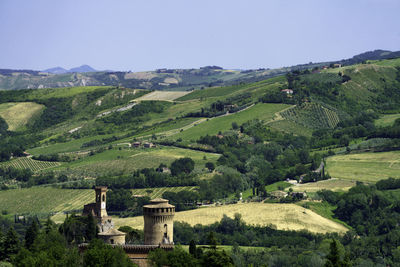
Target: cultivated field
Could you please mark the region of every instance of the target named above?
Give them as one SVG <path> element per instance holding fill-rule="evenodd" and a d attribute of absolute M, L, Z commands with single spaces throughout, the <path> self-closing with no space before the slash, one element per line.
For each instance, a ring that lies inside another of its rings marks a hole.
<path fill-rule="evenodd" d="M 156 100 L 171 101 L 181 97 L 189 93 L 190 92 L 184 91 L 154 91 L 150 93 L 136 99 L 134 99 L 138 101 L 149 100 Z"/>
<path fill-rule="evenodd" d="M 318 129 L 319 128 L 334 128 L 338 124 L 339 120 L 337 113 L 333 110 L 325 107 L 319 104 L 313 103 L 305 103 L 303 105 L 288 109 L 280 113 L 282 117 L 286 119 L 294 122 L 308 128 Z"/>
<path fill-rule="evenodd" d="M 95 194 L 93 190 L 69 189 L 57 189 L 50 187 L 31 187 L 33 188 L 15 189 L 3 191 L 0 191 L 0 201 L 1 205 L 0 210 L 6 210 L 10 213 L 14 214 L 23 213 L 44 213 L 66 211 L 70 210 L 83 209 L 83 205 L 89 203 L 94 202 L 95 198 Z"/>
<path fill-rule="evenodd" d="M 284 119 L 282 120 L 278 120 L 268 123 L 268 126 L 277 130 L 279 130 L 288 133 L 292 133 L 295 135 L 309 136 L 310 138 L 312 135 L 312 129 L 306 127 L 295 122 Z"/>
<path fill-rule="evenodd" d="M 197 188 L 194 186 L 183 186 L 179 187 L 169 187 L 149 188 L 131 189 L 133 195 L 137 195 L 148 196 L 152 199 L 157 198 L 161 198 L 164 192 L 172 192 L 176 193 L 184 190 L 188 191 L 192 191 Z"/>
<path fill-rule="evenodd" d="M 188 157 L 192 158 L 195 162 L 195 168 L 200 169 L 204 168 L 207 161 L 215 162 L 221 155 L 214 153 L 209 153 L 187 149 L 171 147 L 158 147 L 149 149 L 143 148 L 135 148 L 119 150 L 120 149 L 113 149 L 102 152 L 89 157 L 86 157 L 76 161 L 64 164 L 58 168 L 63 170 L 68 169 L 80 172 L 82 175 L 86 176 L 95 177 L 107 174 L 114 175 L 118 173 L 129 173 L 135 170 L 145 168 L 156 168 L 162 163 L 169 165 L 175 160 L 179 158 Z M 205 156 L 207 160 L 203 160 Z"/>
<path fill-rule="evenodd" d="M 9 167 L 13 167 L 19 169 L 29 169 L 34 172 L 46 169 L 53 167 L 59 166 L 61 164 L 58 162 L 43 161 L 33 160 L 32 158 L 20 157 L 22 158 L 17 158 L 6 162 L 0 163 L 0 167 L 6 168 Z"/>
<path fill-rule="evenodd" d="M 187 222 L 191 225 L 201 224 L 208 225 L 220 220 L 225 213 L 228 217 L 233 217 L 235 213 L 240 213 L 244 221 L 249 224 L 270 225 L 275 225 L 277 229 L 288 230 L 299 230 L 306 229 L 311 232 L 318 233 L 336 232 L 343 233 L 348 230 L 342 225 L 327 219 L 309 210 L 294 204 L 247 203 L 245 204 L 238 204 L 215 207 L 208 207 L 176 213 L 174 220 Z M 143 229 L 143 216 L 129 218 L 113 218 L 116 226 L 128 225 L 137 229 Z"/>
<path fill-rule="evenodd" d="M 400 178 L 400 151 L 394 151 L 390 152 L 368 153 L 357 154 L 339 155 L 327 158 L 327 166 L 326 170 L 332 177 L 337 178 L 350 180 L 354 181 L 373 182 L 391 177 L 396 178 Z"/>
<path fill-rule="evenodd" d="M 30 120 L 33 117 L 38 114 L 43 110 L 44 106 L 36 103 L 30 102 L 23 102 L 19 103 L 10 103 L 0 104 L 0 116 L 6 121 L 9 126 L 9 131 L 15 131 L 26 125 Z"/>
<path fill-rule="evenodd" d="M 345 180 L 341 179 L 333 178 L 332 179 L 320 181 L 312 183 L 309 183 L 294 185 L 290 187 L 291 189 L 292 187 L 293 191 L 307 192 L 316 192 L 324 189 L 334 191 L 346 191 L 357 184 L 353 181 Z"/>

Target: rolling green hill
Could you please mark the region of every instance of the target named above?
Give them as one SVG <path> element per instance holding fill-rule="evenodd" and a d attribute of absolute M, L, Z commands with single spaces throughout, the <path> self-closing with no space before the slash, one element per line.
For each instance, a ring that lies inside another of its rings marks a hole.
<path fill-rule="evenodd" d="M 4 187 L 32 186 L 31 188 L 5 191 L 0 189 L 0 200 L 12 214 L 29 212 L 41 214 L 78 209 L 94 199 L 91 190 L 32 187 L 37 177 L 44 178 L 37 183 L 46 183 L 45 175 L 54 175 L 52 182 L 54 187 L 89 188 L 98 182 L 116 182 L 110 186 L 129 189 L 134 194 L 161 198 L 164 192 L 187 191 L 206 200 L 213 193 L 218 200 L 234 199 L 241 192 L 245 198 L 252 198 L 256 183 L 260 184 L 256 189 L 269 191 L 270 184 L 287 185 L 283 180 L 297 179 L 319 165 L 330 149 L 346 153 L 346 146 L 353 150 L 368 142 L 368 135 L 353 137 L 351 133 L 371 131 L 373 127 L 392 127 L 399 114 L 397 94 L 400 61 L 395 59 L 314 71 L 296 72 L 286 76 L 262 79 L 267 72 L 262 70 L 253 72 L 227 71 L 213 68 L 178 72 L 165 70 L 154 72 L 124 74 L 135 86 L 124 88 L 117 86 L 85 86 L 28 90 L 0 91 L 0 114 L 15 132 L 5 133 L 1 140 L 2 147 L 13 141 L 9 149 L 16 151 L 10 159 L 0 163 L 1 168 L 31 169 L 34 173 L 31 183 L 17 180 L 7 181 L 7 170 L 0 179 L 0 185 Z M 398 152 L 389 152 L 335 155 L 327 159 L 326 171 L 335 179 L 296 186 L 294 192 L 307 190 L 312 197 L 322 188 L 345 193 L 357 181 L 372 183 L 391 176 L 396 177 Z M 245 214 L 249 223 L 260 221 L 279 224 L 279 229 L 304 229 L 303 225 L 317 226 L 321 218 L 302 209 L 293 213 L 297 206 L 290 204 L 276 223 L 267 213 L 252 217 L 245 212 L 247 203 L 243 208 L 237 210 Z M 166 92 L 137 89 L 137 80 L 149 81 L 153 84 L 170 83 L 162 87 L 170 89 L 179 84 L 200 89 L 187 92 Z M 174 176 L 169 174 L 173 161 L 187 157 L 194 161 L 193 171 Z M 376 114 L 375 123 L 368 125 L 354 119 L 365 111 Z M 58 156 L 58 161 L 37 160 L 20 156 L 19 146 L 32 155 L 46 157 Z M 195 212 L 181 213 L 181 220 L 190 222 L 189 215 L 204 216 L 210 211 L 206 208 Z M 257 82 L 228 84 L 233 80 L 246 77 Z M 280 212 L 280 203 L 270 205 L 264 212 Z M 294 225 L 285 225 L 283 217 L 288 214 Z M 118 223 L 135 224 L 129 219 L 117 219 Z M 217 219 L 229 206 L 216 210 Z M 154 143 L 156 147 L 144 148 L 146 142 Z M 291 87 L 294 94 L 280 92 Z M 140 148 L 133 147 L 132 142 L 141 142 Z M 379 140 L 388 141 L 389 137 L 378 136 Z M 315 233 L 329 230 L 314 228 Z M 207 216 L 207 223 L 217 220 Z M 217 195 L 218 191 L 226 191 L 226 194 Z M 332 222 L 325 219 L 327 226 Z M 347 230 L 339 227 L 338 232 Z M 60 194 L 64 195 L 53 201 Z M 281 186 L 272 188 L 278 190 Z"/>
<path fill-rule="evenodd" d="M 239 125 L 245 122 L 253 119 L 257 119 L 262 120 L 266 122 L 272 120 L 275 114 L 276 113 L 288 107 L 288 105 L 282 104 L 267 104 L 261 103 L 253 106 L 247 109 L 234 114 L 213 118 L 187 130 L 177 134 L 171 137 L 176 138 L 181 138 L 184 140 L 195 140 L 202 136 L 209 135 L 215 135 L 219 132 L 223 132 L 228 130 L 232 128 L 232 123 L 235 122 Z"/>

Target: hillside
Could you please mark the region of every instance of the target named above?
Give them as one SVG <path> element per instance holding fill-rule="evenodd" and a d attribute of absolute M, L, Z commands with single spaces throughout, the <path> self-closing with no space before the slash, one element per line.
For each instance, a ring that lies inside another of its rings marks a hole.
<path fill-rule="evenodd" d="M 14 131 L 19 130 L 24 128 L 29 122 L 34 120 L 36 116 L 39 116 L 41 112 L 44 108 L 44 106 L 36 103 L 30 102 L 23 102 L 15 103 L 10 102 L 6 103 L 0 104 L 0 117 L 4 118 L 8 125 L 10 131 Z"/>
<path fill-rule="evenodd" d="M 352 65 L 298 70 L 279 76 L 229 85 L 229 77 L 242 77 L 263 71 L 250 72 L 228 71 L 215 67 L 178 72 L 160 69 L 157 73 L 129 73 L 129 79 L 155 79 L 158 74 L 174 86 L 190 76 L 203 84 L 205 76 L 225 78 L 227 86 L 201 86 L 198 90 L 186 91 L 149 90 L 118 86 L 82 86 L 28 90 L 0 90 L 0 201 L 4 206 L 1 211 L 9 217 L 16 215 L 37 216 L 41 219 L 51 216 L 59 224 L 66 219 L 65 213 L 80 213 L 83 205 L 93 201 L 93 186 L 101 185 L 109 187 L 107 207 L 117 226 L 143 227 L 142 206 L 150 198 L 167 198 L 177 209 L 175 220 L 188 223 L 177 224 L 177 236 L 182 239 L 183 228 L 201 229 L 195 224 L 203 224 L 204 229 L 214 228 L 225 244 L 232 244 L 230 240 L 247 245 L 259 245 L 264 243 L 253 243 L 254 237 L 242 233 L 247 241 L 237 234 L 226 234 L 224 229 L 231 229 L 224 214 L 232 218 L 241 214 L 244 223 L 254 231 L 277 231 L 277 234 L 320 237 L 314 234 L 337 233 L 341 236 L 350 229 L 362 238 L 374 225 L 366 215 L 348 216 L 347 211 L 356 214 L 370 214 L 369 205 L 353 207 L 353 203 L 372 203 L 383 206 L 378 208 L 390 215 L 399 196 L 398 169 L 400 142 L 399 132 L 400 80 L 400 59 L 391 59 Z M 360 196 L 354 193 L 361 192 L 375 201 L 348 201 Z M 360 227 L 365 221 L 371 224 Z"/>
<path fill-rule="evenodd" d="M 139 89 L 166 90 L 175 90 L 180 91 L 198 89 L 217 86 L 224 86 L 243 83 L 249 83 L 264 80 L 268 78 L 279 76 L 295 70 L 302 70 L 332 64 L 352 65 L 371 60 L 379 60 L 400 57 L 400 52 L 394 52 L 382 50 L 376 50 L 360 54 L 348 59 L 330 62 L 312 63 L 274 69 L 240 70 L 226 70 L 216 66 L 208 66 L 197 69 L 159 69 L 155 71 L 139 72 L 127 72 L 97 71 L 89 66 L 85 65 L 67 70 L 60 67 L 53 68 L 42 71 L 0 69 L 0 90 L 25 89 L 80 86 L 121 86 Z"/>

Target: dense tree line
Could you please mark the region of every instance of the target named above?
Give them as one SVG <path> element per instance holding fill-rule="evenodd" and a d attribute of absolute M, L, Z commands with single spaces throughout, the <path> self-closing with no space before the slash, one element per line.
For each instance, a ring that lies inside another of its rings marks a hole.
<path fill-rule="evenodd" d="M 112 212 L 119 212 L 120 217 L 137 216 L 143 215 L 143 206 L 150 203 L 150 197 L 146 196 L 138 197 L 133 197 L 132 192 L 128 189 L 113 189 L 108 192 L 107 201 L 107 209 Z"/>
<path fill-rule="evenodd" d="M 391 266 L 395 263 L 400 262 L 400 255 L 398 249 L 400 242 L 400 231 L 398 223 L 400 216 L 400 200 L 397 192 L 391 189 L 397 189 L 400 183 L 398 179 L 389 178 L 389 179 L 379 181 L 376 185 L 366 185 L 359 183 L 344 194 L 341 194 L 327 190 L 318 192 L 323 200 L 338 207 L 334 211 L 336 217 L 349 224 L 354 230 L 349 232 L 344 236 L 342 241 L 345 246 L 349 248 L 351 261 L 371 261 L 375 263 L 384 263 Z"/>
<path fill-rule="evenodd" d="M 105 185 L 111 188 L 127 188 L 125 189 L 134 188 L 162 187 L 181 186 L 192 186 L 197 184 L 194 176 L 188 175 L 182 175 L 176 176 L 166 173 L 158 172 L 153 168 L 147 168 L 135 171 L 132 175 L 112 176 L 111 177 L 107 176 L 96 178 L 96 185 Z"/>
<path fill-rule="evenodd" d="M 197 202 L 200 198 L 199 194 L 196 192 L 184 190 L 177 192 L 168 192 L 168 191 L 163 193 L 162 198 L 167 199 L 168 199 L 170 204 L 174 205 L 176 211 L 181 211 L 198 208 L 197 207 Z"/>
<path fill-rule="evenodd" d="M 8 262 L 13 264 L 10 266 L 38 266 L 130 266 L 134 266 L 125 253 L 121 248 L 114 248 L 95 238 L 97 234 L 93 217 L 77 217 L 70 216 L 59 229 L 50 219 L 41 227 L 35 220 L 25 229 L 25 234 L 21 237 L 11 225 L 4 236 L 0 227 L 0 265 L 3 266 Z M 83 254 L 79 254 L 76 243 L 84 240 L 91 243 Z"/>

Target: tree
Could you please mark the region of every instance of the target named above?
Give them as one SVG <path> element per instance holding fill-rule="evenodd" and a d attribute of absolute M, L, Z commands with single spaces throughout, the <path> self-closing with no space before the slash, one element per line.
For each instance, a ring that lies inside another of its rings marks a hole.
<path fill-rule="evenodd" d="M 19 250 L 19 243 L 17 234 L 12 226 L 8 231 L 4 241 L 3 247 L 4 255 L 5 258 L 2 259 L 10 259 L 11 256 L 17 254 Z"/>
<path fill-rule="evenodd" d="M 126 244 L 141 244 L 142 241 L 143 243 L 144 237 L 144 232 L 141 230 L 133 229 L 132 227 L 128 226 L 121 226 L 118 230 L 122 232 L 126 233 L 126 238 L 125 240 Z"/>
<path fill-rule="evenodd" d="M 184 251 L 180 245 L 178 245 L 171 251 L 165 251 L 161 249 L 157 249 L 149 253 L 149 259 L 153 264 L 153 266 L 161 267 L 163 266 L 178 267 L 182 267 L 180 266 L 186 267 L 199 266 L 198 261 L 193 255 Z"/>
<path fill-rule="evenodd" d="M 342 146 L 348 146 L 350 142 L 350 137 L 348 135 L 344 135 L 340 137 L 339 144 Z"/>
<path fill-rule="evenodd" d="M 45 232 L 45 233 L 49 233 L 50 231 L 54 229 L 55 224 L 50 218 L 49 216 L 44 226 Z"/>
<path fill-rule="evenodd" d="M 215 233 L 212 231 L 211 231 L 208 236 L 208 238 L 207 236 L 209 246 L 212 250 L 216 250 L 217 248 L 218 242 L 215 236 Z"/>
<path fill-rule="evenodd" d="M 328 255 L 327 256 L 327 261 L 325 265 L 326 267 L 335 266 L 333 267 L 339 266 L 340 260 L 339 249 L 338 251 L 337 241 L 334 239 L 333 239 L 330 245 L 330 251 Z"/>
<path fill-rule="evenodd" d="M 87 223 L 86 236 L 86 240 L 90 241 L 95 238 L 97 237 L 97 233 L 98 231 L 96 222 L 91 212 L 90 212 L 87 217 Z"/>
<path fill-rule="evenodd" d="M 174 161 L 171 165 L 171 174 L 175 176 L 184 173 L 184 174 L 188 174 L 192 172 L 194 168 L 195 164 L 195 163 L 191 158 L 185 157 L 186 158 L 181 158 Z"/>
<path fill-rule="evenodd" d="M 7 133 L 8 127 L 8 125 L 6 121 L 1 117 L 0 118 L 0 136 Z"/>
<path fill-rule="evenodd" d="M 111 266 L 128 267 L 135 266 L 131 261 L 126 254 L 122 249 L 118 247 L 114 248 L 106 244 L 102 241 L 98 239 L 93 239 L 90 243 L 88 248 L 86 252 L 84 253 L 83 258 L 83 265 L 88 267 L 107 266 Z"/>
<path fill-rule="evenodd" d="M 205 165 L 205 166 L 211 173 L 215 168 L 215 166 L 213 162 L 207 162 Z"/>
<path fill-rule="evenodd" d="M 14 258 L 13 263 L 16 266 L 30 267 L 53 266 L 81 266 L 81 260 L 78 251 L 76 247 L 68 248 L 67 243 L 63 235 L 54 229 L 47 233 L 43 232 L 38 235 L 30 249 L 22 248 L 19 252 Z"/>
<path fill-rule="evenodd" d="M 330 245 L 330 251 L 328 255 L 326 256 L 327 260 L 325 264 L 325 267 L 347 267 L 351 266 L 348 253 L 347 253 L 342 261 L 343 250 L 343 246 L 337 240 L 333 239 Z M 341 253 L 340 248 L 341 246 L 342 251 Z"/>
<path fill-rule="evenodd" d="M 237 130 L 239 127 L 237 123 L 236 122 L 232 122 L 232 128 L 233 130 Z"/>
<path fill-rule="evenodd" d="M 195 257 L 196 257 L 196 244 L 194 240 L 191 240 L 189 246 L 189 253 Z"/>
<path fill-rule="evenodd" d="M 36 220 L 33 220 L 30 226 L 27 230 L 25 234 L 25 247 L 28 249 L 30 249 L 34 242 L 37 237 L 39 230 L 39 228 L 36 222 Z"/>
<path fill-rule="evenodd" d="M 5 258 L 4 245 L 4 237 L 1 227 L 0 228 L 0 261 L 4 259 Z"/>
<path fill-rule="evenodd" d="M 209 250 L 202 256 L 201 263 L 202 266 L 222 267 L 227 267 L 234 266 L 232 258 L 223 250 L 222 251 L 214 250 Z"/>

